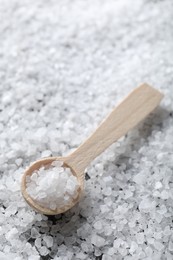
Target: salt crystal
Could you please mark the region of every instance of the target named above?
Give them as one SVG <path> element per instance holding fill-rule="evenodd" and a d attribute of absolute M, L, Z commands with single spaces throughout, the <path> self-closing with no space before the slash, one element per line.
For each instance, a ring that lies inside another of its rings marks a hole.
<path fill-rule="evenodd" d="M 102 225 L 101 221 L 98 221 L 94 223 L 94 228 L 98 230 L 102 229 Z"/>
<path fill-rule="evenodd" d="M 159 199 L 160 195 L 160 192 L 156 190 L 156 191 L 153 192 L 153 197 L 158 197 Z"/>
<path fill-rule="evenodd" d="M 91 239 L 91 243 L 96 246 L 99 247 L 100 247 L 104 246 L 105 242 L 105 239 L 98 235 L 94 234 L 95 235 L 92 235 Z"/>
<path fill-rule="evenodd" d="M 111 176 L 105 176 L 107 177 L 103 177 L 103 181 L 106 183 L 111 183 L 113 179 Z"/>
<path fill-rule="evenodd" d="M 32 177 L 28 176 L 27 175 L 28 179 L 27 177 L 28 183 L 31 179 L 33 182 L 37 181 L 38 176 L 37 172 L 35 172 L 30 176 Z M 30 180 L 29 181 L 29 179 L 30 179 Z"/>
<path fill-rule="evenodd" d="M 114 257 L 110 256 L 106 254 L 103 254 L 102 256 L 102 260 L 114 260 Z"/>
<path fill-rule="evenodd" d="M 147 237 L 147 242 L 150 244 L 154 244 L 154 240 L 155 242 L 154 238 Z"/>
<path fill-rule="evenodd" d="M 42 158 L 46 157 L 50 157 L 52 153 L 50 150 L 46 150 L 42 152 L 41 156 Z"/>
<path fill-rule="evenodd" d="M 53 238 L 50 236 L 43 236 L 43 240 L 44 240 L 47 246 L 48 247 L 52 247 L 53 245 Z"/>
<path fill-rule="evenodd" d="M 107 254 L 111 256 L 114 255 L 115 251 L 114 247 L 110 247 L 107 252 Z"/>
<path fill-rule="evenodd" d="M 161 193 L 161 197 L 164 201 L 165 200 L 169 198 L 169 193 L 165 190 L 164 189 Z"/>
<path fill-rule="evenodd" d="M 78 259 L 82 260 L 87 259 L 87 255 L 81 252 L 76 254 L 76 259 Z"/>
<path fill-rule="evenodd" d="M 115 240 L 114 239 L 113 246 L 115 249 L 119 248 L 119 247 L 121 244 L 122 243 L 122 239 L 119 239 L 119 238 Z"/>
<path fill-rule="evenodd" d="M 136 225 L 135 221 L 130 221 L 128 224 L 130 228 L 134 228 Z"/>
<path fill-rule="evenodd" d="M 15 204 L 10 204 L 6 209 L 5 216 L 8 217 L 15 214 L 17 211 L 17 205 Z"/>
<path fill-rule="evenodd" d="M 127 249 L 125 248 L 120 248 L 122 247 L 118 248 L 118 250 L 121 256 L 122 254 L 123 257 L 127 255 Z"/>
<path fill-rule="evenodd" d="M 164 245 L 160 242 L 159 241 L 155 241 L 154 243 L 154 247 L 159 251 L 162 251 L 164 249 Z"/>
<path fill-rule="evenodd" d="M 38 214 L 34 217 L 36 217 L 37 221 L 41 221 L 43 217 L 42 216 L 41 214 Z M 45 217 L 46 217 L 46 216 L 45 215 Z"/>
<path fill-rule="evenodd" d="M 0 252 L 0 259 L 3 260 L 9 260 L 11 259 L 7 256 L 9 255 L 4 254 L 6 253 Z M 11 256 L 12 258 L 12 255 Z"/>
<path fill-rule="evenodd" d="M 112 189 L 110 187 L 106 187 L 108 188 L 103 189 L 102 193 L 107 196 L 110 196 L 112 193 Z"/>
<path fill-rule="evenodd" d="M 58 245 L 61 245 L 64 240 L 64 236 L 63 235 L 58 233 L 57 235 L 56 233 L 56 240 Z"/>
<path fill-rule="evenodd" d="M 71 172 L 68 168 L 64 168 L 58 165 L 62 165 L 62 162 L 54 161 L 48 169 L 44 169 L 43 167 L 33 173 L 30 178 L 27 178 L 26 182 L 27 186 L 26 190 L 30 196 L 42 206 L 55 210 L 69 204 L 78 194 L 77 190 L 79 186 L 77 179 Z"/>
<path fill-rule="evenodd" d="M 19 167 L 22 163 L 23 159 L 21 158 L 19 158 L 15 160 L 15 162 Z"/>
<path fill-rule="evenodd" d="M 168 250 L 172 252 L 173 252 L 173 243 L 170 239 L 168 246 Z"/>
<path fill-rule="evenodd" d="M 81 247 L 84 252 L 88 252 L 89 248 L 87 243 L 81 243 Z"/>
<path fill-rule="evenodd" d="M 165 205 L 161 205 L 159 211 L 158 209 L 158 213 L 162 214 L 160 215 L 165 215 L 165 214 L 167 211 L 167 209 Z"/>
<path fill-rule="evenodd" d="M 146 180 L 145 174 L 144 173 L 140 173 L 138 174 L 133 177 L 133 181 L 138 184 L 140 185 L 144 184 L 144 183 Z"/>
<path fill-rule="evenodd" d="M 111 227 L 113 230 L 116 229 L 117 226 L 114 222 L 113 224 L 112 222 Z"/>
<path fill-rule="evenodd" d="M 157 222 L 157 223 L 161 223 L 161 222 L 163 218 L 164 217 L 160 214 L 158 212 L 155 216 L 155 218 Z"/>
<path fill-rule="evenodd" d="M 41 238 L 36 238 L 35 242 L 35 246 L 38 248 L 42 247 L 41 246 Z"/>
<path fill-rule="evenodd" d="M 101 212 L 104 213 L 109 212 L 109 208 L 105 205 L 100 205 Z"/>
<path fill-rule="evenodd" d="M 162 232 L 156 232 L 154 233 L 154 237 L 157 241 L 158 240 L 162 238 Z"/>
<path fill-rule="evenodd" d="M 171 235 L 171 231 L 169 226 L 166 226 L 163 232 L 164 235 L 167 236 Z"/>
<path fill-rule="evenodd" d="M 166 259 L 167 260 L 172 260 L 172 254 L 168 252 L 165 253 Z"/>
<path fill-rule="evenodd" d="M 134 241 L 132 241 L 131 244 L 131 246 L 129 250 L 130 254 L 133 254 L 136 250 L 138 248 L 138 244 Z"/>
<path fill-rule="evenodd" d="M 138 256 L 139 258 L 137 259 L 142 259 L 146 256 L 145 252 L 141 251 L 143 252 L 139 252 Z"/>
<path fill-rule="evenodd" d="M 39 235 L 40 237 L 40 235 L 37 229 L 33 227 L 31 230 L 31 237 L 33 238 L 37 238 Z"/>
<path fill-rule="evenodd" d="M 13 228 L 8 232 L 6 234 L 6 236 L 5 234 L 6 239 L 11 239 L 15 237 L 18 233 L 17 227 L 16 229 L 15 227 Z"/>
<path fill-rule="evenodd" d="M 42 256 L 46 256 L 49 252 L 47 248 L 45 246 L 41 246 L 41 248 L 39 248 L 39 251 Z"/>
<path fill-rule="evenodd" d="M 144 233 L 137 233 L 136 235 L 136 239 L 138 244 L 143 244 L 145 239 L 144 238 Z"/>
<path fill-rule="evenodd" d="M 32 255 L 33 256 L 29 256 L 28 259 L 29 260 L 40 260 L 40 256 L 36 256 Z"/>
<path fill-rule="evenodd" d="M 152 202 L 149 198 L 145 198 L 140 202 L 139 207 L 140 210 L 144 210 L 148 212 L 154 208 L 156 203 L 153 201 Z"/>
<path fill-rule="evenodd" d="M 155 183 L 155 189 L 159 189 L 162 188 L 162 183 L 159 181 Z"/>
<path fill-rule="evenodd" d="M 133 193 L 129 190 L 128 189 L 125 193 L 125 194 L 124 198 L 127 199 L 133 196 Z"/>
<path fill-rule="evenodd" d="M 146 247 L 145 251 L 147 256 L 150 257 L 152 256 L 153 252 L 152 248 L 150 247 Z"/>
<path fill-rule="evenodd" d="M 65 237 L 64 241 L 67 246 L 69 246 L 75 244 L 76 240 L 77 239 L 73 236 L 67 236 L 69 237 Z"/>

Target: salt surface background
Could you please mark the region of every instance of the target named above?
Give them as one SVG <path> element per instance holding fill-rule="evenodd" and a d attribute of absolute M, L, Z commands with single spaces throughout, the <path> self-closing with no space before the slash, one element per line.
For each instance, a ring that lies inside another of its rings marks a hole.
<path fill-rule="evenodd" d="M 172 17 L 173 7 L 171 0 L 160 1 L 144 0 L 77 1 L 6 0 L 0 2 L 0 72 L 0 165 L 0 260 L 16 259 L 41 260 L 94 259 L 100 260 L 129 259 L 173 259 L 173 237 L 172 232 L 173 202 L 173 179 L 172 175 L 173 163 L 173 61 L 172 57 L 173 53 L 173 21 Z M 48 217 L 35 213 L 24 201 L 20 192 L 20 182 L 23 171 L 29 163 L 41 157 L 67 154 L 80 144 L 94 129 L 98 124 L 124 96 L 141 82 L 145 81 L 165 92 L 165 98 L 161 106 L 146 120 L 99 157 L 90 167 L 86 176 L 86 193 L 80 204 L 65 214 L 54 217 Z"/>

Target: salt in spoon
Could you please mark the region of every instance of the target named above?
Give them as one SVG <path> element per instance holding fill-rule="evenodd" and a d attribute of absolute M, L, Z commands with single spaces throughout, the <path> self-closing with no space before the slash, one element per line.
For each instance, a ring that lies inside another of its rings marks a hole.
<path fill-rule="evenodd" d="M 140 122 L 156 108 L 160 102 L 163 97 L 162 93 L 147 84 L 143 84 L 137 88 L 130 93 L 110 114 L 102 123 L 92 135 L 71 154 L 65 157 L 51 157 L 42 159 L 35 162 L 27 169 L 22 177 L 21 189 L 23 196 L 28 204 L 34 209 L 39 212 L 43 214 L 50 215 L 54 215 L 62 213 L 68 210 L 74 206 L 79 200 L 84 189 L 84 172 L 87 166 L 99 155 L 107 148 L 113 143 L 121 137 L 125 135 L 128 131 L 134 127 Z M 30 175 L 31 176 L 34 171 L 38 170 L 42 167 L 49 167 L 54 160 L 63 161 L 63 167 L 69 167 L 72 173 L 77 177 L 79 184 L 78 195 L 76 199 L 72 199 L 70 204 L 60 208 L 54 210 L 44 207 L 40 205 L 27 193 L 26 188 L 26 176 Z"/>

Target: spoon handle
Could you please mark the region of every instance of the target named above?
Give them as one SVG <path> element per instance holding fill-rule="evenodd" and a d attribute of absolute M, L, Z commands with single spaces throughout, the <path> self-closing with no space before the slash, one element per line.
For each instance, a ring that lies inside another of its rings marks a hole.
<path fill-rule="evenodd" d="M 125 135 L 128 131 L 134 127 L 141 121 L 151 112 L 155 109 L 160 102 L 163 96 L 159 91 L 146 84 L 142 84 L 128 95 L 110 114 L 101 124 L 92 135 L 71 154 L 66 158 L 65 162 L 71 166 L 77 173 L 82 174 L 85 169 L 90 163 L 92 161 L 113 143 L 121 137 Z"/>

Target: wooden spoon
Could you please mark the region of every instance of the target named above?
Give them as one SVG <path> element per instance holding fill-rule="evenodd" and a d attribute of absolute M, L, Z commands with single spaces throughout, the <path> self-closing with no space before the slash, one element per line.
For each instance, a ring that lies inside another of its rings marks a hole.
<path fill-rule="evenodd" d="M 134 127 L 146 117 L 150 113 L 155 109 L 160 102 L 163 96 L 159 91 L 146 84 L 143 84 L 130 93 L 122 103 L 120 103 L 102 123 L 92 135 L 72 153 L 66 157 L 55 157 L 45 158 L 37 161 L 32 164 L 25 172 L 22 179 L 21 190 L 24 197 L 27 203 L 33 208 L 37 211 L 43 214 L 50 215 L 54 215 L 62 213 L 66 211 L 75 205 L 79 200 L 81 196 L 82 192 L 84 188 L 84 171 L 87 166 L 99 155 L 107 148 L 113 143 L 128 132 L 128 131 Z M 26 191 L 26 175 L 32 175 L 33 172 L 43 166 L 48 167 L 54 160 L 58 160 L 63 161 L 63 166 L 70 168 L 72 172 L 78 179 L 80 186 L 78 190 L 78 196 L 76 199 L 72 199 L 71 204 L 55 210 L 50 210 L 52 209 L 42 207 L 32 199 Z"/>

